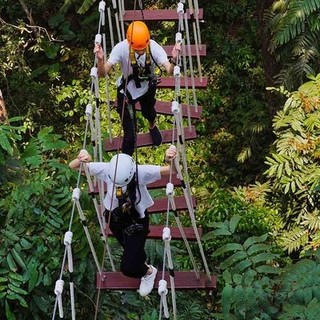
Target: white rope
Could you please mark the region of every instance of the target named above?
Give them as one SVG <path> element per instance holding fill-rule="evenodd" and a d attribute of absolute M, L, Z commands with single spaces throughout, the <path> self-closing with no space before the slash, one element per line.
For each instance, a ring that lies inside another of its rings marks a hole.
<path fill-rule="evenodd" d="M 205 255 L 203 249 L 199 233 L 196 224 L 195 216 L 192 201 L 192 197 L 191 193 L 188 179 L 184 181 L 179 162 L 179 152 L 173 161 L 179 178 L 180 180 L 181 178 L 183 191 L 189 212 L 189 217 L 190 215 L 192 225 L 197 241 L 207 275 L 210 280 L 211 280 L 210 272 L 208 266 Z M 175 122 L 177 126 L 178 137 L 177 138 L 178 145 L 180 146 L 182 153 L 183 164 L 185 174 L 188 178 L 188 172 L 186 156 L 184 145 L 184 140 L 181 135 L 180 139 L 178 138 L 183 130 L 181 130 L 181 119 L 179 114 L 181 114 L 179 106 L 177 103 L 172 103 L 172 113 L 174 114 Z"/>
<path fill-rule="evenodd" d="M 190 73 L 191 77 L 191 82 L 193 98 L 193 102 L 196 107 L 197 105 L 197 100 L 195 92 L 195 82 L 192 57 L 191 51 L 191 47 L 189 30 L 187 18 L 187 16 L 186 12 L 184 16 L 185 18 L 186 35 L 187 41 L 187 49 L 189 60 Z"/>
<path fill-rule="evenodd" d="M 182 156 L 182 159 L 185 177 L 186 187 L 190 202 L 192 203 L 192 199 L 191 190 L 189 183 L 188 168 L 186 155 L 185 144 L 185 139 L 184 132 L 182 115 L 181 108 L 179 104 L 173 101 L 172 106 L 172 112 L 174 115 L 176 125 L 177 129 L 177 142 L 178 148 L 177 148 Z M 179 155 L 177 156 L 176 162 L 178 161 Z M 181 178 L 182 180 L 182 175 Z"/>
<path fill-rule="evenodd" d="M 200 237 L 197 227 L 195 217 L 193 206 L 186 188 L 185 183 L 182 183 L 183 192 L 184 194 L 188 209 L 192 225 L 196 238 L 200 252 L 204 266 L 206 274 L 207 275 L 209 280 L 211 281 L 211 277 L 210 273 L 206 259 Z M 176 168 L 178 175 L 178 176 L 182 177 L 182 175 L 179 163 L 177 158 L 174 159 L 174 164 Z"/>
<path fill-rule="evenodd" d="M 197 28 L 198 40 L 199 47 L 202 48 L 202 44 L 200 28 L 199 19 L 199 7 L 198 0 L 194 0 L 195 15 Z"/>
<path fill-rule="evenodd" d="M 67 231 L 65 234 L 64 241 L 64 245 L 66 246 L 68 262 L 68 269 L 70 273 L 70 280 L 71 278 L 69 285 L 70 290 L 71 306 L 71 310 L 72 320 L 74 320 L 76 319 L 75 314 L 75 305 L 74 288 L 74 284 L 72 279 L 73 271 L 73 264 L 72 249 L 71 247 L 73 234 L 71 231 Z"/>
<path fill-rule="evenodd" d="M 70 294 L 71 308 L 71 312 L 72 320 L 75 320 L 76 318 L 75 301 L 74 289 L 74 285 L 73 281 L 70 281 L 70 285 L 69 283 L 70 289 Z"/>
<path fill-rule="evenodd" d="M 89 191 L 92 195 L 93 196 L 92 198 L 97 216 L 98 221 L 100 226 L 100 230 L 103 241 L 107 247 L 108 254 L 112 270 L 112 271 L 116 271 L 116 269 L 113 260 L 111 250 L 108 244 L 107 240 L 107 236 L 105 232 L 105 224 L 103 223 L 104 219 L 101 217 L 100 212 L 103 205 L 99 205 L 96 198 L 94 196 L 93 192 L 94 192 L 92 180 L 88 169 L 86 165 L 85 167 L 85 173 L 87 180 Z"/>
<path fill-rule="evenodd" d="M 199 77 L 201 83 L 203 80 L 201 64 L 200 60 L 199 43 L 199 36 L 196 28 L 196 24 L 197 23 L 193 22 L 193 28 L 194 38 L 195 42 L 196 54 L 198 69 Z M 198 22 L 198 19 L 197 20 Z"/>
<path fill-rule="evenodd" d="M 191 118 L 190 101 L 190 97 L 188 81 L 187 62 L 186 52 L 185 43 L 185 39 L 182 39 L 182 46 L 181 44 L 182 52 L 183 70 L 184 74 L 185 84 L 186 93 L 185 91 L 186 97 L 186 101 L 188 120 L 188 126 L 190 130 L 191 128 Z M 194 107 L 196 108 L 195 110 L 197 111 L 197 106 Z"/>
<path fill-rule="evenodd" d="M 164 227 L 163 230 L 162 238 L 166 247 L 164 247 L 165 255 L 167 258 L 168 270 L 169 268 L 170 284 L 171 288 L 172 304 L 173 310 L 174 320 L 176 320 L 177 314 L 176 298 L 175 287 L 175 279 L 173 263 L 172 259 L 170 243 L 171 239 L 171 231 L 169 227 Z M 167 184 L 167 189 L 172 189 L 171 188 L 170 184 L 169 187 Z M 160 284 L 159 282 L 159 286 L 160 288 Z"/>
<path fill-rule="evenodd" d="M 94 93 L 96 98 L 99 99 L 99 87 L 98 80 L 97 67 L 92 67 L 90 73 L 91 78 L 92 78 Z M 100 36 L 101 38 L 101 35 L 97 35 Z"/>
<path fill-rule="evenodd" d="M 118 0 L 119 15 L 120 19 L 120 24 L 122 36 L 123 41 L 125 39 L 124 22 L 123 18 L 124 12 L 124 3 L 120 0 Z"/>
<path fill-rule="evenodd" d="M 80 188 L 75 188 L 73 191 L 72 199 L 75 203 L 78 210 L 79 216 L 83 226 L 89 245 L 90 248 L 95 262 L 97 267 L 98 271 L 101 272 L 101 267 L 99 264 L 96 252 L 93 245 L 92 241 L 87 225 L 87 221 L 84 214 L 80 204 L 79 202 L 80 194 Z"/>
<path fill-rule="evenodd" d="M 160 279 L 158 285 L 158 294 L 159 294 L 161 298 L 161 302 L 159 316 L 159 320 L 164 319 L 169 319 L 169 313 L 167 301 L 167 295 L 168 291 L 167 287 L 167 283 L 164 279 Z M 162 309 L 163 311 L 164 317 L 162 317 Z"/>
<path fill-rule="evenodd" d="M 174 66 L 173 74 L 175 81 L 175 92 L 176 98 L 180 97 L 181 96 L 180 89 L 180 68 L 177 64 L 176 66 Z"/>
<path fill-rule="evenodd" d="M 190 16 L 191 15 L 194 13 L 193 4 L 192 0 L 188 0 L 188 4 Z"/>
<path fill-rule="evenodd" d="M 64 281 L 60 279 L 56 281 L 55 287 L 54 291 L 57 297 L 58 302 L 59 316 L 61 318 L 65 317 L 64 316 L 62 300 L 62 296 L 64 284 Z"/>
<path fill-rule="evenodd" d="M 95 41 L 96 44 L 102 45 L 104 56 L 104 64 L 106 64 L 107 60 L 107 52 L 106 48 L 107 46 L 106 42 L 105 25 L 105 19 L 100 19 L 101 23 L 101 27 L 99 24 L 98 30 L 102 29 L 102 36 L 100 39 L 100 43 L 99 41 Z M 105 74 L 105 93 L 107 106 L 107 110 L 108 120 L 110 124 L 111 122 L 111 115 L 110 96 L 109 91 L 108 76 L 109 75 Z M 108 9 L 108 17 L 109 27 L 111 39 L 111 44 L 113 48 L 114 45 L 113 32 L 112 23 L 111 12 L 109 6 Z M 99 4 L 99 8 L 100 16 L 105 17 L 105 3 L 106 2 L 102 1 Z M 109 137 L 112 141 L 112 131 L 110 125 L 109 128 Z M 96 63 L 97 59 L 95 56 L 95 61 Z"/>
<path fill-rule="evenodd" d="M 65 248 L 61 266 L 59 280 L 62 280 L 63 274 L 65 269 L 65 265 L 67 257 L 67 248 L 65 245 Z M 74 216 L 76 205 L 75 201 L 73 201 L 72 209 L 70 218 L 69 223 L 68 231 L 72 231 L 71 230 L 73 223 Z M 89 121 L 88 116 L 87 118 L 84 135 L 84 143 L 83 148 L 85 148 L 85 142 L 87 138 L 89 126 Z M 54 320 L 56 315 L 56 313 L 58 306 L 58 297 L 56 296 L 54 308 L 52 316 L 52 320 Z M 77 186 L 78 188 L 80 184 L 81 172 L 82 163 L 81 162 L 79 172 L 77 180 Z M 71 292 L 71 299 L 73 299 L 72 305 L 74 305 L 74 295 L 72 291 Z M 89 115 L 90 111 L 90 108 L 85 108 Z M 74 318 L 75 316 L 75 309 L 74 311 L 72 307 L 72 312 Z M 71 291 L 73 288 L 73 283 L 70 282 L 70 288 L 72 287 Z"/>
<path fill-rule="evenodd" d="M 188 77 L 187 68 L 186 57 L 184 40 L 181 33 L 185 31 L 184 22 L 183 15 L 184 17 L 184 5 L 185 1 L 180 1 L 177 6 L 177 12 L 179 17 L 178 30 L 175 37 L 175 42 L 176 44 L 180 44 L 181 48 L 180 56 L 182 52 L 182 57 L 184 72 L 185 85 L 186 93 L 186 102 L 187 106 L 188 122 L 189 128 L 191 128 L 191 123 L 190 106 L 189 102 Z"/>
<path fill-rule="evenodd" d="M 110 101 L 109 82 L 109 77 L 106 73 L 105 76 L 105 94 L 107 106 L 107 115 L 108 123 L 111 124 L 111 106 Z M 108 128 L 109 141 L 111 142 L 113 138 L 111 125 L 109 125 Z M 107 61 L 107 55 L 106 50 L 104 45 L 104 61 L 105 65 Z M 105 34 L 103 35 L 104 43 L 106 43 Z"/>
<path fill-rule="evenodd" d="M 182 237 L 190 259 L 192 265 L 197 278 L 198 279 L 200 278 L 199 271 L 193 254 L 188 240 L 186 236 L 185 232 L 179 217 L 174 199 L 174 187 L 172 183 L 170 184 L 172 185 L 167 184 L 167 186 L 166 193 L 170 203 L 171 209 L 174 215 L 175 220 L 179 230 Z"/>
<path fill-rule="evenodd" d="M 111 10 L 109 6 L 107 9 L 108 22 L 109 28 L 110 40 L 111 44 L 111 48 L 113 48 L 115 46 L 115 42 L 113 33 L 114 33 L 112 21 Z"/>
<path fill-rule="evenodd" d="M 120 31 L 119 21 L 117 9 L 117 4 L 116 0 L 112 0 L 113 10 L 114 8 L 115 13 L 115 17 L 116 27 L 118 38 L 118 42 L 121 42 L 122 40 L 121 34 Z"/>
<path fill-rule="evenodd" d="M 184 31 L 183 20 L 184 8 L 184 4 L 180 1 L 177 6 L 177 11 L 179 19 L 178 22 L 178 30 Z"/>

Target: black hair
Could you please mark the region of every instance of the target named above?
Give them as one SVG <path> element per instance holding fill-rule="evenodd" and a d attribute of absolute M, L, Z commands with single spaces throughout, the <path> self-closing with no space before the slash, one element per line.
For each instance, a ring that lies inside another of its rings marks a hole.
<path fill-rule="evenodd" d="M 136 171 L 136 172 L 131 180 L 127 186 L 127 193 L 132 205 L 138 204 L 141 200 L 141 194 L 138 181 L 138 171 Z M 136 204 L 137 197 L 136 192 L 137 190 L 139 195 L 139 199 Z"/>

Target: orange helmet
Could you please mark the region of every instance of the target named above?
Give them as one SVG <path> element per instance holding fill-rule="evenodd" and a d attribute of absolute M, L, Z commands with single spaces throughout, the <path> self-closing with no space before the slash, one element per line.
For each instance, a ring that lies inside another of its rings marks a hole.
<path fill-rule="evenodd" d="M 144 22 L 140 21 L 134 21 L 128 27 L 126 36 L 130 46 L 131 46 L 133 50 L 141 50 L 145 49 L 148 45 L 150 41 L 150 34 L 149 30 L 147 26 Z"/>

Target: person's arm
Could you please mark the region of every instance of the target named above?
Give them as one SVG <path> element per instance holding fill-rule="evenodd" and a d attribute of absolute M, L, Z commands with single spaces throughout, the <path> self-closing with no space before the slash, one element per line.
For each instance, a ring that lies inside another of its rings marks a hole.
<path fill-rule="evenodd" d="M 181 50 L 181 44 L 179 43 L 177 43 L 173 48 L 171 55 L 171 58 L 164 63 L 163 65 L 166 70 L 167 74 L 171 75 L 173 74 L 174 66 L 176 65 L 176 61 L 179 54 Z"/>
<path fill-rule="evenodd" d="M 86 163 L 91 162 L 92 159 L 90 154 L 84 149 L 82 149 L 79 153 L 77 158 L 76 158 L 69 163 L 69 167 L 74 170 L 76 170 L 80 168 L 81 162 L 85 162 Z"/>
<path fill-rule="evenodd" d="M 113 68 L 113 64 L 111 64 L 108 60 L 105 64 L 104 61 L 104 55 L 102 46 L 100 44 L 96 43 L 95 45 L 94 52 L 95 53 L 97 58 L 97 62 L 98 76 L 101 77 L 106 75 L 110 73 L 111 69 Z"/>
<path fill-rule="evenodd" d="M 160 172 L 161 176 L 166 176 L 170 174 L 171 168 L 175 173 L 176 171 L 176 170 L 173 162 L 177 154 L 175 145 L 174 147 L 172 144 L 166 151 L 165 156 L 165 162 L 169 165 L 165 166 L 161 166 L 160 168 Z"/>

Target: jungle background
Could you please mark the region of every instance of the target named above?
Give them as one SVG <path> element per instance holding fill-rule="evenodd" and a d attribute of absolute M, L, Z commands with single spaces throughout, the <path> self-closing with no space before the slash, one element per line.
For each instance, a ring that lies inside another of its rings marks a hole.
<path fill-rule="evenodd" d="M 316 320 L 320 309 L 320 229 L 319 208 L 320 170 L 319 52 L 320 38 L 320 0 L 237 0 L 211 1 L 199 0 L 199 6 L 204 9 L 204 19 L 201 23 L 202 39 L 207 46 L 207 56 L 202 59 L 203 72 L 209 79 L 208 90 L 198 93 L 199 104 L 203 106 L 202 120 L 196 123 L 198 138 L 187 145 L 192 190 L 197 199 L 196 222 L 204 229 L 203 244 L 211 273 L 218 277 L 217 291 L 210 293 L 200 291 L 178 292 L 178 319 L 268 320 Z M 76 185 L 77 175 L 68 168 L 68 163 L 82 147 L 85 121 L 84 109 L 90 98 L 90 70 L 93 64 L 93 45 L 98 23 L 98 4 L 91 0 L 24 0 L 14 1 L 0 0 L 0 119 L 0 319 L 51 319 L 55 300 L 54 285 L 59 276 L 64 249 L 63 236 L 68 227 L 72 189 Z M 74 257 L 77 319 L 92 319 L 96 308 L 95 266 L 78 216 L 73 223 Z M 158 319 L 159 296 L 156 292 L 144 300 L 135 292 L 102 292 L 97 319 Z M 175 24 L 158 22 L 150 25 L 154 39 L 163 44 L 172 44 Z M 174 243 L 174 268 L 184 270 L 191 267 L 182 245 Z M 139 151 L 140 162 L 162 163 L 164 148 Z M 162 244 L 149 240 L 147 250 L 154 264 L 161 264 Z M 91 228 L 95 230 L 97 224 L 90 208 L 90 199 L 85 192 L 81 200 Z M 175 7 L 176 1 L 146 1 L 145 6 L 153 9 Z M 171 123 L 163 117 L 159 117 L 159 126 L 166 129 Z M 65 289 L 65 310 L 69 319 L 68 293 Z M 95 244 L 102 253 L 101 241 L 96 231 Z M 102 132 L 107 134 L 108 124 L 102 121 Z M 158 98 L 170 97 L 170 92 L 163 92 Z M 117 114 L 113 116 L 117 131 Z M 126 1 L 129 7 L 134 1 Z M 106 153 L 106 161 L 112 156 Z"/>

